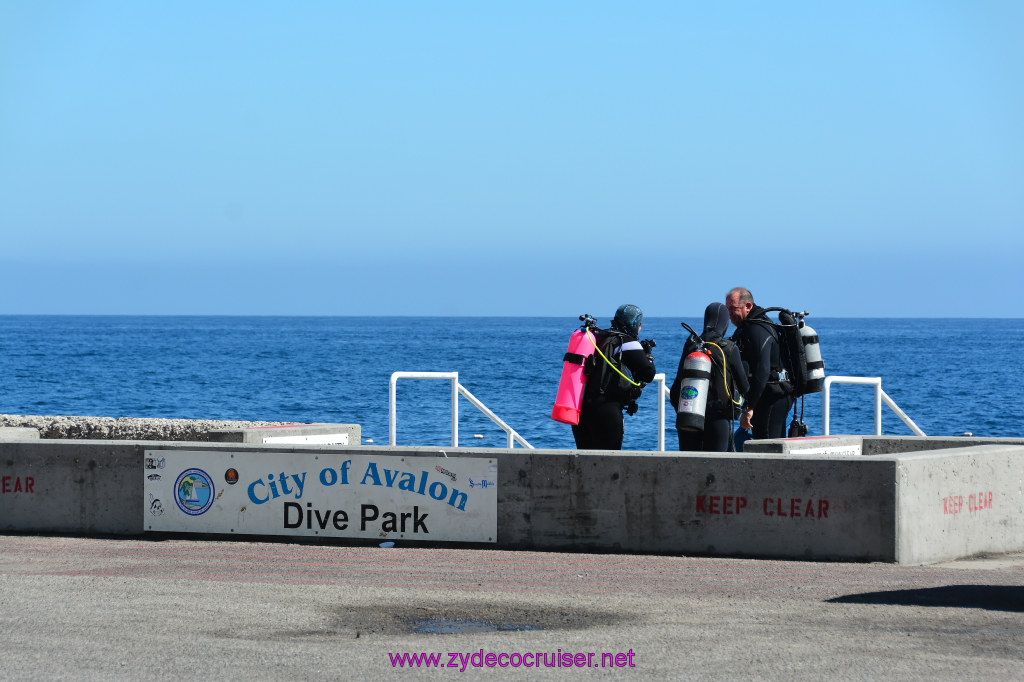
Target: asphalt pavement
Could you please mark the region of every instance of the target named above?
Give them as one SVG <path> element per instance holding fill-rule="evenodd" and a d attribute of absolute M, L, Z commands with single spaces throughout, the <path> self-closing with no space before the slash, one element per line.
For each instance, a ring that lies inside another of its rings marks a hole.
<path fill-rule="evenodd" d="M 926 566 L 902 566 L 874 563 L 823 563 L 694 557 L 416 548 L 203 540 L 0 535 L 0 680 L 218 678 L 226 680 L 453 679 L 512 675 L 523 679 L 614 678 L 727 679 L 1024 679 L 1024 553 Z"/>

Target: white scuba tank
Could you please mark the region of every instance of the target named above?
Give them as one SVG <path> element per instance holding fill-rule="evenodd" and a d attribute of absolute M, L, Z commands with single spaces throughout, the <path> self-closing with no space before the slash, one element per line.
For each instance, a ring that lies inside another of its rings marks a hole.
<path fill-rule="evenodd" d="M 799 331 L 800 337 L 804 347 L 805 353 L 806 380 L 803 393 L 815 393 L 823 390 L 825 375 L 824 364 L 820 349 L 818 337 L 815 330 L 801 320 Z"/>
<path fill-rule="evenodd" d="M 682 379 L 677 410 L 679 416 L 676 427 L 688 430 L 703 431 L 707 402 L 710 386 L 712 364 L 710 357 L 703 351 L 694 351 L 687 356 L 683 365 Z"/>

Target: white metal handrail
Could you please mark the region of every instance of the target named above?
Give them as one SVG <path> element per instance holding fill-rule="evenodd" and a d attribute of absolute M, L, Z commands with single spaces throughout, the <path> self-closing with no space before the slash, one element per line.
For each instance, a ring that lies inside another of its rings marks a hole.
<path fill-rule="evenodd" d="M 451 380 L 452 427 L 452 447 L 458 447 L 458 395 L 462 395 L 506 433 L 508 448 L 513 448 L 516 441 L 529 450 L 535 448 L 458 382 L 458 372 L 395 372 L 391 375 L 389 391 L 389 444 L 395 447 L 397 438 L 397 382 L 399 378 Z M 831 384 L 836 383 L 867 385 L 874 386 L 874 411 L 875 435 L 881 436 L 881 405 L 884 401 L 917 436 L 927 436 L 881 388 L 881 378 L 863 377 L 829 376 L 825 378 L 822 396 L 823 435 L 830 435 L 830 404 Z M 669 399 L 670 390 L 664 373 L 657 373 L 651 382 L 657 384 L 658 408 L 658 431 L 657 444 L 659 452 L 665 452 L 665 401 Z"/>
<path fill-rule="evenodd" d="M 669 399 L 670 389 L 666 382 L 666 377 L 664 373 L 657 373 L 652 381 L 658 383 L 658 452 L 665 452 L 665 400 Z"/>
<path fill-rule="evenodd" d="M 507 448 L 514 448 L 514 442 L 519 442 L 524 448 L 535 449 L 531 445 L 473 395 L 463 386 L 458 382 L 458 372 L 393 372 L 390 379 L 389 396 L 389 444 L 395 447 L 397 438 L 397 382 L 399 378 L 420 379 L 445 379 L 451 381 L 451 396 L 452 418 L 451 428 L 452 438 L 452 447 L 458 447 L 458 395 L 462 395 L 498 426 L 505 431 L 507 439 Z"/>
<path fill-rule="evenodd" d="M 881 436 L 881 405 L 883 400 L 903 422 L 918 436 L 927 436 L 881 388 L 881 378 L 861 377 L 829 376 L 825 379 L 822 397 L 822 407 L 823 435 L 829 435 L 830 407 L 830 388 L 832 383 L 874 385 L 874 419 L 875 431 L 874 435 Z"/>

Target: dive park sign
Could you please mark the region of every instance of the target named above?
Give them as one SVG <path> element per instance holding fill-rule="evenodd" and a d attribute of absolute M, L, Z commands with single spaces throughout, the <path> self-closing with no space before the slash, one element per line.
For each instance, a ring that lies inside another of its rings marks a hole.
<path fill-rule="evenodd" d="M 389 540 L 401 539 L 473 542 L 497 542 L 497 461 L 491 458 L 403 457 L 397 456 L 306 453 L 146 450 L 144 468 L 144 527 L 146 531 L 224 534 L 316 536 Z"/>

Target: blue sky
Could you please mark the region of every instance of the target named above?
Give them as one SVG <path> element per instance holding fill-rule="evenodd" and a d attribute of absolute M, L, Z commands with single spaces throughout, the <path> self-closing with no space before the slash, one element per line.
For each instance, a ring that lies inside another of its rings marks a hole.
<path fill-rule="evenodd" d="M 1024 3 L 927 1 L 826 3 L 700 2 L 101 2 L 0 0 L 0 314 L 565 315 L 605 311 L 630 301 L 654 316 L 696 316 L 734 284 L 750 287 L 759 303 L 811 310 L 816 316 L 1024 317 L 1019 263 L 1024 233 Z"/>

